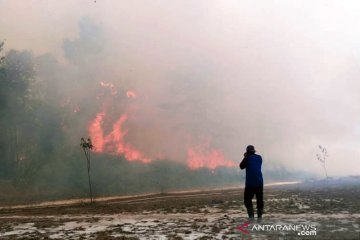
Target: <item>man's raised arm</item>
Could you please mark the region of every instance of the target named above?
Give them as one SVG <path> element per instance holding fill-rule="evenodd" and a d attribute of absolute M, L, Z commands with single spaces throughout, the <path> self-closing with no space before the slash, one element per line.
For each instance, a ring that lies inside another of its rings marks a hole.
<path fill-rule="evenodd" d="M 242 169 L 245 169 L 247 166 L 247 158 L 245 155 L 244 158 L 241 162 L 239 166 L 241 170 Z"/>

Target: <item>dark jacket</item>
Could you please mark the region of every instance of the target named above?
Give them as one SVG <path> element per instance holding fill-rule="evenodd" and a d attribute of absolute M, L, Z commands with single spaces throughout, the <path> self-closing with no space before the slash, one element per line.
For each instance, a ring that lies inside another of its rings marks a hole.
<path fill-rule="evenodd" d="M 248 187 L 259 187 L 263 186 L 263 178 L 261 170 L 262 161 L 262 157 L 261 156 L 254 153 L 252 154 L 246 154 L 240 165 L 241 170 L 246 168 L 246 179 L 245 186 Z"/>

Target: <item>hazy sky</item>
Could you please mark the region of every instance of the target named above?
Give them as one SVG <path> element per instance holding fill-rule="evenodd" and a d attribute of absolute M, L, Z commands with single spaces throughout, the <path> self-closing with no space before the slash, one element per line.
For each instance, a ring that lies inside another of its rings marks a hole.
<path fill-rule="evenodd" d="M 78 23 L 81 18 L 87 17 L 100 27 L 105 43 L 100 65 L 110 70 L 106 81 L 133 89 L 139 95 L 136 117 L 148 125 L 147 135 L 153 143 L 152 149 L 175 149 L 173 144 L 186 139 L 194 144 L 211 139 L 212 147 L 221 149 L 227 159 L 239 162 L 247 144 L 253 144 L 264 157 L 264 167 L 269 162 L 283 163 L 290 168 L 317 172 L 321 173 L 322 169 L 315 157 L 319 143 L 327 148 L 329 155 L 327 167 L 330 175 L 360 174 L 360 83 L 359 79 L 360 47 L 360 5 L 358 1 L 237 1 L 199 1 L 173 0 L 153 1 L 85 0 L 0 0 L 0 39 L 5 39 L 7 49 L 31 50 L 37 55 L 49 52 L 60 58 L 63 65 L 69 64 L 64 57 L 62 46 L 64 39 L 74 39 L 78 34 Z M 134 145 L 138 144 L 138 148 L 147 143 L 138 143 L 143 136 L 138 134 L 130 137 Z M 173 151 L 168 150 L 170 157 Z"/>

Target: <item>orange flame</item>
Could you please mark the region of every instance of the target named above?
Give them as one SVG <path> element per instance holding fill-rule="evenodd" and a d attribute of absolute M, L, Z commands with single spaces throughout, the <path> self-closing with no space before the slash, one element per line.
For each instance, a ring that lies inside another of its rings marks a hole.
<path fill-rule="evenodd" d="M 101 81 L 100 84 L 102 87 L 106 87 L 113 88 L 114 86 L 114 84 L 105 82 L 106 81 Z"/>
<path fill-rule="evenodd" d="M 140 152 L 131 145 L 125 142 L 125 136 L 127 135 L 127 131 L 123 129 L 123 125 L 128 118 L 127 114 L 123 114 L 113 125 L 112 131 L 108 135 L 104 137 L 104 133 L 102 127 L 103 122 L 105 115 L 104 111 L 100 113 L 98 113 L 94 120 L 90 123 L 88 131 L 90 136 L 93 140 L 93 144 L 95 147 L 95 151 L 100 153 L 105 152 L 112 154 L 119 155 L 124 155 L 128 161 L 140 161 L 144 163 L 148 163 L 151 162 L 151 159 L 146 157 Z"/>
<path fill-rule="evenodd" d="M 122 114 L 117 121 L 113 123 L 111 131 L 107 134 L 104 134 L 103 125 L 106 117 L 105 112 L 99 112 L 96 116 L 90 123 L 88 129 L 89 136 L 91 136 L 94 147 L 94 151 L 98 153 L 107 153 L 115 155 L 122 155 L 129 161 L 139 161 L 144 163 L 148 163 L 152 161 L 152 159 L 146 156 L 130 144 L 125 141 L 126 136 L 129 132 L 124 127 L 124 125 L 128 119 L 128 114 Z M 207 168 L 213 171 L 219 167 L 234 167 L 238 164 L 230 160 L 225 159 L 222 151 L 215 148 L 211 148 L 210 144 L 210 140 L 205 140 L 204 142 L 187 148 L 187 166 L 192 170 L 203 168 Z M 162 158 L 164 157 L 161 153 Z"/>
<path fill-rule="evenodd" d="M 105 113 L 103 112 L 101 112 L 97 114 L 95 118 L 90 124 L 88 130 L 90 136 L 92 140 L 92 142 L 94 146 L 94 151 L 97 152 L 103 152 L 104 150 L 104 142 L 103 131 L 102 126 L 105 115 Z"/>
<path fill-rule="evenodd" d="M 126 92 L 127 97 L 130 98 L 136 98 L 137 97 L 135 92 L 129 90 L 129 91 Z"/>
<path fill-rule="evenodd" d="M 110 89 L 112 95 L 115 95 L 119 92 L 115 89 L 115 85 L 111 83 L 108 83 L 104 81 L 101 81 L 100 83 L 101 87 L 108 88 Z"/>
<path fill-rule="evenodd" d="M 76 113 L 80 111 L 80 107 L 76 105 L 74 108 L 73 112 Z"/>
<path fill-rule="evenodd" d="M 190 169 L 207 168 L 213 170 L 219 167 L 233 167 L 237 165 L 233 161 L 227 160 L 225 159 L 221 150 L 215 149 L 210 149 L 210 143 L 211 142 L 207 141 L 203 143 L 193 147 L 189 147 L 187 153 L 188 157 L 187 158 L 187 164 Z"/>

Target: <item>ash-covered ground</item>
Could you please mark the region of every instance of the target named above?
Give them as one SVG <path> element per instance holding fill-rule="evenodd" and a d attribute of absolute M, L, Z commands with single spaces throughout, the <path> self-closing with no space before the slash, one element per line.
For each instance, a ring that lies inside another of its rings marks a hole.
<path fill-rule="evenodd" d="M 11 208 L 5 207 L 0 210 L 0 239 L 7 239 L 360 239 L 360 185 L 357 177 L 353 181 L 331 180 L 309 182 L 289 185 L 265 186 L 265 212 L 262 223 L 250 222 L 247 228 L 244 224 L 248 223 L 245 207 L 243 205 L 243 189 L 231 189 L 158 194 L 119 198 L 98 201 L 92 204 L 83 202 L 63 205 L 53 205 Z M 316 231 L 302 231 L 307 227 L 313 226 Z M 242 224 L 242 230 L 248 230 L 249 234 L 239 229 Z M 296 226 L 297 230 L 285 229 Z"/>

